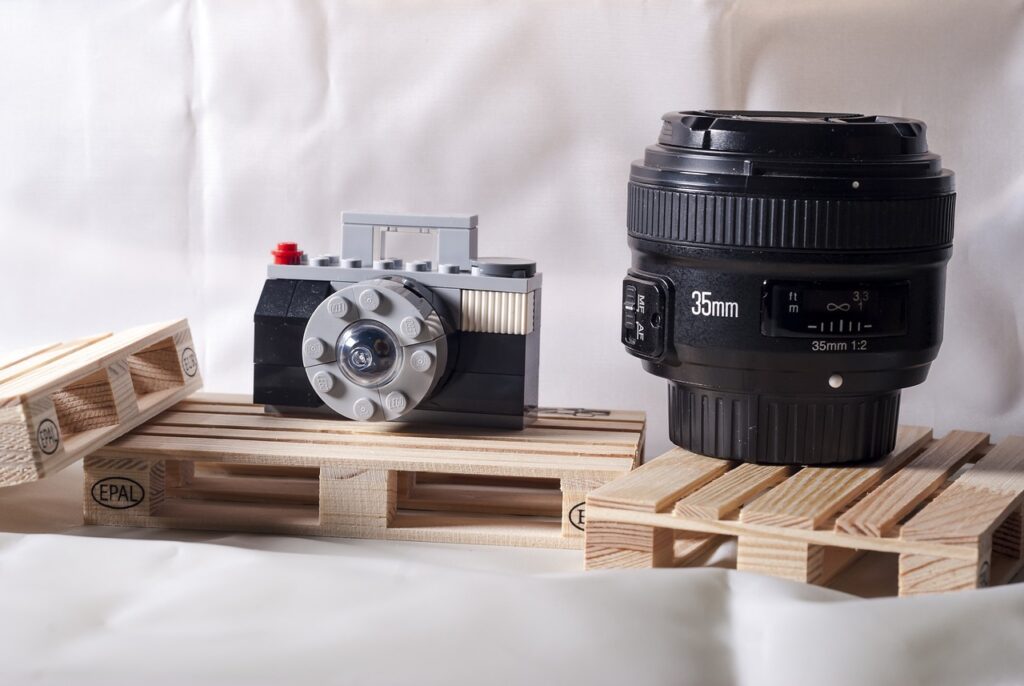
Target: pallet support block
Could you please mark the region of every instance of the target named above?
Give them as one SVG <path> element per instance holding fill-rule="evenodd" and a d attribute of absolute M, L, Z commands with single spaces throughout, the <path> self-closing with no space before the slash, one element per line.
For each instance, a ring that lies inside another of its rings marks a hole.
<path fill-rule="evenodd" d="M 585 502 L 588 493 L 597 488 L 607 483 L 608 479 L 602 479 L 571 477 L 567 477 L 560 480 L 560 488 L 562 499 L 562 536 L 577 539 L 582 543 L 586 526 L 586 515 Z"/>
<path fill-rule="evenodd" d="M 91 461 L 84 483 L 85 521 L 92 524 L 98 518 L 110 518 L 110 512 L 117 513 L 111 518 L 128 522 L 135 519 L 155 514 L 164 501 L 166 468 L 164 460 L 149 461 L 126 458 L 99 458 Z"/>
<path fill-rule="evenodd" d="M 354 469 L 339 465 L 325 465 L 320 468 L 319 489 L 319 521 L 325 532 L 338 536 L 351 535 L 361 529 L 386 529 L 394 517 L 397 507 L 397 472 L 392 470 L 368 469 Z"/>
<path fill-rule="evenodd" d="M 648 568 L 669 567 L 673 565 L 674 545 L 673 530 L 648 526 L 624 523 L 612 523 L 600 521 L 590 521 L 587 526 L 586 535 L 586 551 L 585 564 L 588 569 L 617 568 Z"/>
<path fill-rule="evenodd" d="M 821 583 L 824 571 L 825 547 L 798 541 L 787 541 L 765 536 L 744 535 L 738 537 L 737 560 L 736 569 L 742 571 L 749 571 L 812 584 Z"/>
<path fill-rule="evenodd" d="M 990 554 L 984 552 L 978 559 L 968 560 L 918 554 L 900 554 L 899 559 L 899 594 L 902 596 L 946 592 L 987 587 L 990 583 Z"/>
<path fill-rule="evenodd" d="M 157 482 L 135 477 L 149 464 L 166 482 L 163 499 L 142 500 L 129 516 L 109 505 L 86 501 L 88 523 L 459 543 L 582 548 L 587 524 L 584 505 L 588 491 L 629 473 L 642 457 L 645 417 L 637 412 L 572 412 L 540 409 L 536 423 L 522 431 L 355 422 L 335 418 L 270 415 L 241 396 L 201 395 L 188 399 L 84 460 L 89 483 L 121 475 L 157 494 Z M 118 464 L 130 471 L 117 475 Z"/>

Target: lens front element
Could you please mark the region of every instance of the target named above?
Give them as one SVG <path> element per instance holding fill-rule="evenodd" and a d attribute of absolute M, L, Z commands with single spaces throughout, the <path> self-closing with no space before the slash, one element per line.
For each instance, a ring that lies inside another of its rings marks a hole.
<path fill-rule="evenodd" d="M 395 336 L 385 326 L 370 320 L 364 320 L 355 323 L 344 330 L 339 340 L 337 354 L 340 368 L 351 381 L 363 387 L 374 388 L 385 384 L 392 379 L 401 363 L 402 350 Z"/>

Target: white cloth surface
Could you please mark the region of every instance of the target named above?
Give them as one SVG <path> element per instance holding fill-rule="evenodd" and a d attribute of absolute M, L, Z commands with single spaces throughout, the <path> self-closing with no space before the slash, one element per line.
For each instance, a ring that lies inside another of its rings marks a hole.
<path fill-rule="evenodd" d="M 76 466 L 48 480 L 3 490 L 0 530 L 32 533 L 0 533 L 0 683 L 83 684 L 410 684 L 740 684 L 756 686 L 891 684 L 1019 684 L 1024 682 L 1024 587 L 1015 585 L 937 597 L 857 599 L 837 591 L 717 568 L 678 570 L 623 570 L 581 573 L 580 552 L 332 539 L 313 539 L 77 526 L 82 473 Z"/>
<path fill-rule="evenodd" d="M 1024 257 L 1024 2 L 931 2 L 925 1 L 572 2 L 392 1 L 113 2 L 13 0 L 0 4 L 0 238 L 0 351 L 185 315 L 190 318 L 209 390 L 251 389 L 251 318 L 272 244 L 290 238 L 312 253 L 338 250 L 340 210 L 480 213 L 481 253 L 534 256 L 545 274 L 540 392 L 544 404 L 645 409 L 649 413 L 648 456 L 668 448 L 664 384 L 622 351 L 617 336 L 619 280 L 629 260 L 623 229 L 628 166 L 656 136 L 663 111 L 699 107 L 836 110 L 914 116 L 928 121 L 930 144 L 958 174 L 957 238 L 948 278 L 945 343 L 925 385 L 904 392 L 903 422 L 991 431 L 996 438 L 1024 431 L 1024 306 L 1020 268 Z M 1024 683 L 1022 590 L 1019 586 L 927 599 L 861 601 L 830 591 L 716 570 L 579 574 L 580 554 L 428 545 L 80 529 L 80 472 L 72 470 L 49 481 L 0 493 L 0 555 L 0 683 L 277 682 L 403 683 L 516 682 L 663 683 Z"/>

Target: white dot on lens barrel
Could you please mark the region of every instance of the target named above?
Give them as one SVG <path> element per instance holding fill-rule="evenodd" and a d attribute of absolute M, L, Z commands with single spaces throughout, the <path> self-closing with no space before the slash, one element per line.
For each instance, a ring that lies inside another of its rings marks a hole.
<path fill-rule="evenodd" d="M 860 182 L 858 181 L 853 181 L 852 184 L 852 188 L 854 189 L 858 189 L 860 186 Z"/>
<path fill-rule="evenodd" d="M 838 374 L 834 374 L 829 377 L 828 382 L 830 387 L 836 389 L 841 387 L 844 381 L 842 376 Z"/>

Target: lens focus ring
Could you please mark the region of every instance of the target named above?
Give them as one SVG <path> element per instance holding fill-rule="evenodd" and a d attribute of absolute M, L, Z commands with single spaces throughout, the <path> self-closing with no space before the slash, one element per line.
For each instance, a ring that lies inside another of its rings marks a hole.
<path fill-rule="evenodd" d="M 661 189 L 630 182 L 628 201 L 627 228 L 630 236 L 657 241 L 723 247 L 817 250 L 863 250 L 922 249 L 949 245 L 953 238 L 955 195 L 907 199 L 871 199 L 785 198 Z"/>

